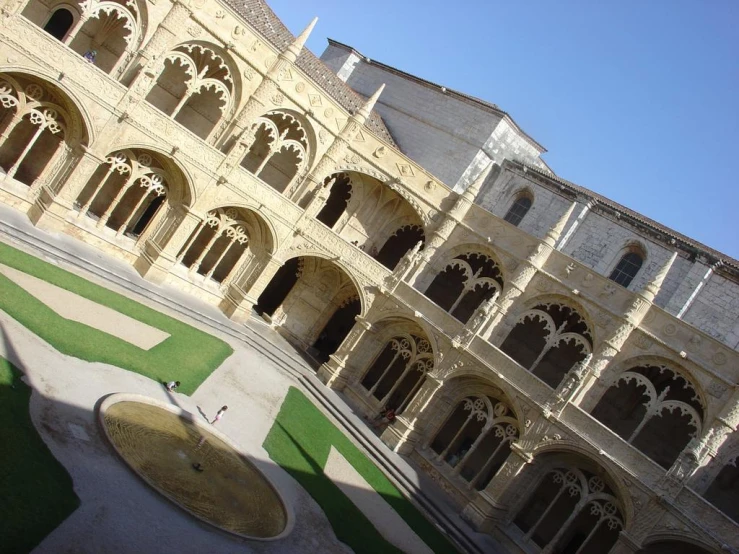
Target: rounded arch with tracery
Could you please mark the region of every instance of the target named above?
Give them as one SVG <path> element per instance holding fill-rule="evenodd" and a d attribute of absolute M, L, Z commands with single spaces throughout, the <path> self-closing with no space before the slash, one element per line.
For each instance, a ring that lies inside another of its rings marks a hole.
<path fill-rule="evenodd" d="M 62 168 L 71 161 L 71 150 L 78 145 L 85 145 L 89 140 L 87 130 L 82 115 L 76 105 L 58 86 L 33 76 L 17 73 L 0 73 L 0 166 L 7 176 L 33 188 L 45 183 L 56 186 L 55 178 L 63 173 Z"/>
<path fill-rule="evenodd" d="M 177 46 L 164 55 L 157 78 L 146 96 L 148 102 L 199 137 L 205 140 L 216 138 L 226 125 L 237 104 L 234 65 L 230 57 L 213 44 L 196 42 L 188 42 Z"/>
<path fill-rule="evenodd" d="M 310 142 L 307 123 L 302 116 L 286 110 L 275 110 L 255 119 L 243 140 L 248 144 L 248 149 L 241 163 L 242 167 L 282 193 L 288 192 L 300 178 L 309 164 Z"/>
<path fill-rule="evenodd" d="M 527 310 L 518 317 L 513 328 L 501 345 L 501 350 L 553 388 L 557 387 L 567 372 L 576 364 L 582 361 L 592 352 L 593 342 L 592 332 L 587 322 L 575 307 L 554 300 L 537 302 L 532 308 Z"/>
<path fill-rule="evenodd" d="M 691 439 L 701 435 L 705 410 L 705 403 L 694 382 L 683 369 L 661 360 L 650 359 L 630 362 L 628 369 L 617 374 L 591 413 L 595 418 L 665 468 L 669 468 Z"/>

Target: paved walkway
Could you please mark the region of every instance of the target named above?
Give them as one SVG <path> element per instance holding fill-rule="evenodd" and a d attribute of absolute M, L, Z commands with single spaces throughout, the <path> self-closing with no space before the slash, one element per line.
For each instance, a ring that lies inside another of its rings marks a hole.
<path fill-rule="evenodd" d="M 399 456 L 387 449 L 335 393 L 319 383 L 304 360 L 278 335 L 257 318 L 239 326 L 224 316 L 219 310 L 173 288 L 157 286 L 142 279 L 129 265 L 111 258 L 89 246 L 66 235 L 50 235 L 33 227 L 24 215 L 0 205 L 0 239 L 5 242 L 222 338 L 234 347 L 234 354 L 190 397 L 168 394 L 162 387 L 142 376 L 103 364 L 93 364 L 63 356 L 0 311 L 0 319 L 6 339 L 2 347 L 4 355 L 25 371 L 35 391 L 32 400 L 32 417 L 48 446 L 74 478 L 75 489 L 83 502 L 80 508 L 39 546 L 37 552 L 259 552 L 347 552 L 351 550 L 337 541 L 322 511 L 295 481 L 271 462 L 261 445 L 290 385 L 298 386 L 316 398 L 323 410 L 387 471 L 390 477 L 472 552 L 505 552 L 491 537 L 473 532 L 457 515 L 442 491 Z M 140 482 L 112 453 L 100 437 L 92 415 L 97 399 L 112 392 L 135 392 L 175 403 L 196 414 L 198 409 L 210 418 L 223 403 L 231 407 L 218 426 L 231 436 L 275 484 L 297 510 L 295 530 L 288 538 L 271 544 L 237 540 L 194 521 Z"/>

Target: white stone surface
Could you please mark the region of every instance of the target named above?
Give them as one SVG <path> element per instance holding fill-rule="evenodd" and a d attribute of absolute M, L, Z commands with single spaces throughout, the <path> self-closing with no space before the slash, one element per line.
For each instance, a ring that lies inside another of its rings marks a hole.
<path fill-rule="evenodd" d="M 332 446 L 324 468 L 324 472 L 370 521 L 384 538 L 408 554 L 433 554 L 433 552 L 395 511 L 354 468 L 344 457 L 341 453 Z"/>
<path fill-rule="evenodd" d="M 87 325 L 132 344 L 144 350 L 148 350 L 159 344 L 168 338 L 169 334 L 156 328 L 129 317 L 119 312 L 13 268 L 0 264 L 0 272 L 46 305 L 60 316 L 66 319 Z"/>

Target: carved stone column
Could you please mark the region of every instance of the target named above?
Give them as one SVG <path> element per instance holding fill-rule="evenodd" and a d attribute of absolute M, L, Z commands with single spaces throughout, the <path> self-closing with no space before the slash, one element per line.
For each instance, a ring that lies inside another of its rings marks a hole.
<path fill-rule="evenodd" d="M 500 346 L 511 330 L 515 322 L 506 316 L 523 293 L 538 271 L 546 262 L 554 250 L 555 245 L 565 226 L 576 204 L 574 202 L 569 208 L 548 232 L 544 240 L 531 251 L 526 260 L 520 263 L 502 293 L 488 325 L 480 334 L 484 338 L 489 341 L 494 332 L 497 336 L 493 342 L 496 346 Z"/>
<path fill-rule="evenodd" d="M 497 473 L 482 492 L 462 510 L 462 517 L 473 525 L 477 531 L 490 533 L 496 525 L 503 523 L 509 518 L 510 505 L 508 501 L 514 483 L 525 468 L 533 459 L 531 455 L 519 447 L 516 442 L 511 445 L 511 452 Z"/>
<path fill-rule="evenodd" d="M 349 358 L 355 349 L 368 333 L 375 332 L 372 324 L 360 316 L 356 316 L 354 325 L 335 353 L 329 356 L 329 360 L 320 367 L 317 373 L 317 377 L 325 384 L 331 388 L 337 390 L 341 390 L 345 387 L 354 368 L 349 365 Z"/>
<path fill-rule="evenodd" d="M 141 67 L 130 85 L 119 106 L 122 111 L 126 110 L 128 105 L 138 102 L 146 96 L 151 88 L 161 69 L 161 58 L 168 50 L 179 42 L 179 36 L 191 14 L 190 9 L 181 0 L 175 0 L 170 10 L 158 26 L 149 40 L 139 52 L 131 67 Z"/>
<path fill-rule="evenodd" d="M 383 432 L 383 441 L 397 452 L 403 455 L 408 455 L 418 446 L 428 438 L 423 436 L 423 432 L 428 432 L 428 428 L 420 425 L 420 421 L 428 416 L 428 409 L 435 397 L 440 393 L 442 382 L 432 377 L 427 375 L 424 382 L 402 414 L 396 417 L 396 421 Z"/>
<path fill-rule="evenodd" d="M 669 270 L 678 254 L 674 253 L 653 279 L 640 291 L 635 296 L 625 312 L 622 320 L 616 329 L 601 345 L 594 353 L 588 374 L 585 378 L 581 391 L 575 401 L 583 410 L 590 412 L 595 406 L 602 396 L 609 384 L 609 379 L 603 375 L 607 368 L 620 351 L 632 333 L 639 325 L 650 308 Z"/>
<path fill-rule="evenodd" d="M 46 197 L 43 193 L 38 200 L 43 201 L 43 206 L 34 207 L 29 213 L 29 217 L 38 227 L 50 229 L 59 226 L 73 208 L 74 202 L 97 169 L 104 161 L 86 147 L 78 144 L 72 151 L 70 155 L 77 159 L 76 166 L 71 170 L 63 183 L 59 183 L 56 188 L 58 192 L 52 196 Z M 75 164 L 72 160 L 69 164 Z"/>
<path fill-rule="evenodd" d="M 162 283 L 177 260 L 177 254 L 194 231 L 200 224 L 202 220 L 199 216 L 183 207 L 169 209 L 158 227 L 152 231 L 147 240 L 143 243 L 141 255 L 134 263 L 135 269 L 146 279 L 156 283 Z"/>

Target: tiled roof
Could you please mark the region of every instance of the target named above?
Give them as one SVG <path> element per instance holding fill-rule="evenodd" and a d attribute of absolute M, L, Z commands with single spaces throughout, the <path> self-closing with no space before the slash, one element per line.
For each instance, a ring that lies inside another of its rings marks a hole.
<path fill-rule="evenodd" d="M 294 37 L 266 3 L 262 0 L 224 0 L 230 6 L 249 23 L 274 46 L 283 52 L 293 41 Z M 356 93 L 311 52 L 304 47 L 297 61 L 297 66 L 320 85 L 322 89 L 350 113 L 355 113 L 364 103 L 364 99 Z M 394 146 L 398 147 L 378 113 L 373 111 L 365 124 L 368 129 Z"/>
<path fill-rule="evenodd" d="M 507 160 L 507 163 L 517 164 L 522 168 L 554 181 L 585 197 L 596 201 L 598 205 L 604 206 L 617 213 L 624 215 L 645 227 L 650 228 L 668 238 L 674 239 L 678 245 L 706 255 L 711 258 L 722 261 L 726 265 L 732 266 L 735 270 L 739 269 L 739 261 L 682 234 L 620 204 L 593 191 L 550 173 L 543 171 L 539 168 L 524 163 Z"/>

